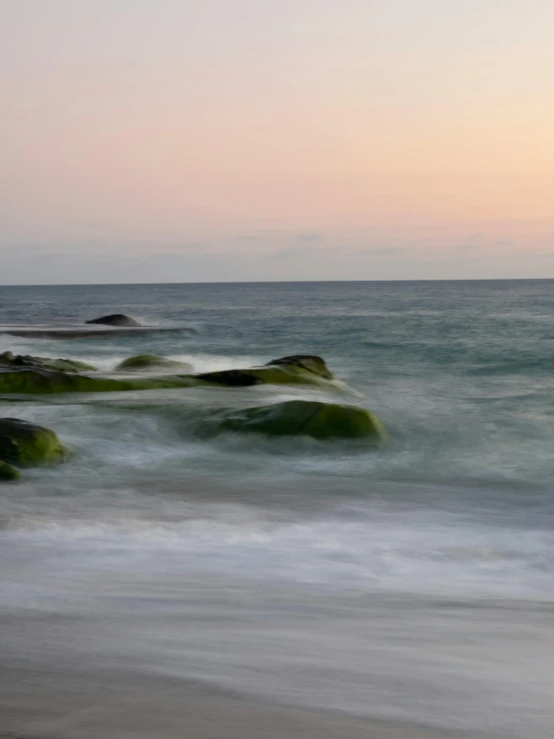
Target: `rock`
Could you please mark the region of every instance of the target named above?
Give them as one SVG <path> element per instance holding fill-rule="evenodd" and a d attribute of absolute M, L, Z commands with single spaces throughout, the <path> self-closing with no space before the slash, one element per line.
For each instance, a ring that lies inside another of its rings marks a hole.
<path fill-rule="evenodd" d="M 291 368 L 293 367 L 322 376 L 326 379 L 331 380 L 335 378 L 328 368 L 323 358 L 315 355 L 293 355 L 269 361 L 266 366 L 282 366 Z"/>
<path fill-rule="evenodd" d="M 0 370 L 0 393 L 9 395 L 16 394 L 43 394 L 73 392 L 90 392 L 96 389 L 107 391 L 120 389 L 118 383 L 107 378 L 94 378 L 76 373 L 55 372 L 41 369 L 23 368 L 14 368 L 10 370 Z"/>
<path fill-rule="evenodd" d="M 275 360 L 270 364 L 263 367 L 221 371 L 194 375 L 186 373 L 146 377 L 126 378 L 107 377 L 97 374 L 93 376 L 78 373 L 58 372 L 40 368 L 22 367 L 0 368 L 0 394 L 33 394 L 79 392 L 115 392 L 131 390 L 165 389 L 210 384 L 231 387 L 243 387 L 261 384 L 311 384 L 331 388 L 336 387 L 322 372 L 332 377 L 321 358 L 300 356 Z M 188 367 L 168 365 L 172 360 L 146 355 L 130 359 L 132 365 L 134 361 L 147 364 L 152 361 L 163 362 L 162 368 L 188 370 Z M 117 368 L 127 372 L 134 368 L 129 367 L 126 361 Z"/>
<path fill-rule="evenodd" d="M 181 370 L 185 372 L 190 372 L 194 369 L 191 364 L 153 355 L 145 354 L 131 357 L 120 363 L 116 369 L 119 371 L 138 371 L 162 369 Z"/>
<path fill-rule="evenodd" d="M 46 394 L 76 392 L 84 393 L 95 392 L 114 392 L 157 389 L 168 389 L 182 387 L 190 387 L 198 384 L 194 377 L 186 375 L 179 376 L 171 375 L 160 377 L 147 377 L 118 379 L 96 375 L 90 376 L 84 374 L 55 372 L 26 368 L 14 369 L 8 370 L 0 370 L 0 395 Z"/>
<path fill-rule="evenodd" d="M 0 460 L 6 463 L 24 467 L 50 465 L 60 463 L 69 456 L 68 450 L 63 446 L 54 432 L 46 428 L 19 419 L 7 418 L 0 418 Z"/>
<path fill-rule="evenodd" d="M 28 355 L 15 355 L 11 352 L 5 352 L 0 355 L 0 367 L 17 368 L 23 367 L 73 373 L 77 372 L 92 371 L 96 369 L 94 366 L 79 361 L 66 359 L 54 359 L 46 357 L 36 357 Z"/>
<path fill-rule="evenodd" d="M 241 370 L 240 368 L 233 370 L 227 370 L 196 374 L 195 376 L 197 379 L 207 383 L 232 387 L 242 387 L 256 385 L 265 382 L 258 374 L 258 370 L 250 369 Z"/>
<path fill-rule="evenodd" d="M 86 324 L 97 324 L 121 327 L 139 327 L 140 325 L 136 320 L 123 314 L 110 314 L 99 318 L 87 321 Z"/>
<path fill-rule="evenodd" d="M 5 462 L 0 461 L 0 482 L 16 481 L 20 479 L 20 472 L 16 468 L 9 464 Z"/>
<path fill-rule="evenodd" d="M 194 376 L 199 380 L 213 384 L 223 385 L 233 387 L 242 387 L 260 384 L 320 384 L 332 380 L 333 376 L 322 358 L 309 355 L 296 355 L 274 360 L 261 367 L 254 368 L 227 370 L 199 374 Z"/>
<path fill-rule="evenodd" d="M 336 439 L 363 439 L 375 446 L 387 440 L 386 428 L 375 415 L 363 408 L 354 406 L 302 400 L 293 400 L 265 406 L 248 408 L 238 411 L 227 412 L 215 420 L 215 429 L 219 431 L 254 432 L 272 436 L 305 435 L 321 440 Z"/>

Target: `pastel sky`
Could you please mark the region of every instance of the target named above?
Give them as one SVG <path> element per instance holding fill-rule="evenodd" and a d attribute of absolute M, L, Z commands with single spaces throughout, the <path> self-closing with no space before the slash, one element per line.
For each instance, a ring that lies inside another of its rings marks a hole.
<path fill-rule="evenodd" d="M 0 284 L 250 280 L 554 277 L 554 2 L 542 0 L 2 0 L 0 30 Z"/>

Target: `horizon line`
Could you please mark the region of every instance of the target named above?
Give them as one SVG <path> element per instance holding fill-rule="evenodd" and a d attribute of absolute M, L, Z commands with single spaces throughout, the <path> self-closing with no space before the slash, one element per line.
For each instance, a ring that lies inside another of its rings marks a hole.
<path fill-rule="evenodd" d="M 500 277 L 496 278 L 420 278 L 416 279 L 404 278 L 395 279 L 335 280 L 249 280 L 242 281 L 226 280 L 209 281 L 155 282 L 134 282 L 126 283 L 122 282 L 96 283 L 81 282 L 71 283 L 20 283 L 0 284 L 0 288 L 25 287 L 117 287 L 171 285 L 263 285 L 288 284 L 358 284 L 369 283 L 373 284 L 388 283 L 426 283 L 461 282 L 543 282 L 554 281 L 554 277 Z"/>

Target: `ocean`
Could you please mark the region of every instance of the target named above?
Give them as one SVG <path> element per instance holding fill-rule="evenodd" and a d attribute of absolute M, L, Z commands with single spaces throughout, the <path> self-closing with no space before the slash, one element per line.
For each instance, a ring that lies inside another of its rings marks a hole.
<path fill-rule="evenodd" d="M 157 354 L 189 362 L 198 371 L 256 366 L 287 354 L 320 354 L 342 384 L 335 390 L 305 386 L 203 387 L 119 393 L 0 398 L 0 413 L 51 427 L 76 454 L 62 467 L 26 471 L 21 483 L 0 488 L 0 619 L 17 616 L 30 625 L 17 637 L 1 640 L 0 659 L 5 666 L 61 664 L 119 669 L 191 680 L 281 703 L 522 739 L 545 739 L 554 735 L 554 531 L 554 281 L 513 281 L 267 283 L 0 287 L 0 326 L 67 326 L 116 311 L 130 315 L 156 332 L 71 339 L 0 336 L 0 351 L 85 360 L 107 373 L 132 354 Z M 385 448 L 374 450 L 338 441 L 228 434 L 208 439 L 197 434 L 197 421 L 215 408 L 255 406 L 297 398 L 349 403 L 369 408 L 383 420 L 391 439 Z"/>

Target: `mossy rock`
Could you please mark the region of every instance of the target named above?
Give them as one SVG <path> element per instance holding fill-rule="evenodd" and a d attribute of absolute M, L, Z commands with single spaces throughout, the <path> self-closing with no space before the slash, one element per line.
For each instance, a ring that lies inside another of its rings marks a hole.
<path fill-rule="evenodd" d="M 92 377 L 84 374 L 55 372 L 22 368 L 18 369 L 0 371 L 0 395 L 52 394 L 57 393 L 78 393 L 115 392 L 190 387 L 199 383 L 194 377 L 186 375 L 172 375 L 164 377 L 118 379 L 96 375 Z"/>
<path fill-rule="evenodd" d="M 40 466 L 57 464 L 68 458 L 69 452 L 61 443 L 54 432 L 46 428 L 19 419 L 9 418 L 0 418 L 0 458 L 3 462 L 20 467 Z"/>
<path fill-rule="evenodd" d="M 266 406 L 254 407 L 228 412 L 218 419 L 214 428 L 220 431 L 253 432 L 274 436 L 306 435 L 319 440 L 340 439 L 363 439 L 375 445 L 384 442 L 387 438 L 387 432 L 381 421 L 372 413 L 363 408 L 347 405 L 301 400 L 293 400 Z"/>
<path fill-rule="evenodd" d="M 326 384 L 334 378 L 322 358 L 309 355 L 296 355 L 274 360 L 261 367 L 254 368 L 226 370 L 199 374 L 194 377 L 204 382 L 232 387 L 243 387 L 261 384 Z"/>
<path fill-rule="evenodd" d="M 96 374 L 92 376 L 76 372 L 71 373 L 55 371 L 43 368 L 25 367 L 0 368 L 0 394 L 10 395 L 79 392 L 114 392 L 187 387 L 209 384 L 231 387 L 243 387 L 261 384 L 307 384 L 332 387 L 332 375 L 321 358 L 298 355 L 298 357 L 285 357 L 262 367 L 222 371 L 193 375 L 184 373 L 149 377 L 126 378 L 108 377 Z M 129 371 L 129 367 L 120 365 L 120 369 Z M 132 359 L 150 358 L 151 354 Z"/>
<path fill-rule="evenodd" d="M 13 368 L 24 368 L 43 369 L 51 371 L 75 373 L 80 372 L 93 371 L 97 368 L 89 364 L 75 360 L 58 358 L 40 357 L 36 357 L 28 355 L 15 355 L 10 351 L 0 354 L 0 367 Z"/>
<path fill-rule="evenodd" d="M 119 383 L 108 378 L 92 377 L 76 373 L 54 372 L 41 369 L 20 368 L 11 370 L 0 371 L 0 394 L 43 394 L 73 392 L 90 392 L 95 390 L 110 391 L 119 389 Z"/>
<path fill-rule="evenodd" d="M 9 464 L 5 462 L 0 461 L 0 482 L 10 482 L 19 480 L 21 476 L 19 470 Z"/>
<path fill-rule="evenodd" d="M 117 371 L 125 371 L 129 372 L 154 370 L 163 369 L 174 370 L 172 371 L 180 370 L 184 372 L 190 372 L 194 369 L 191 364 L 154 355 L 145 354 L 131 357 L 118 364 Z"/>

